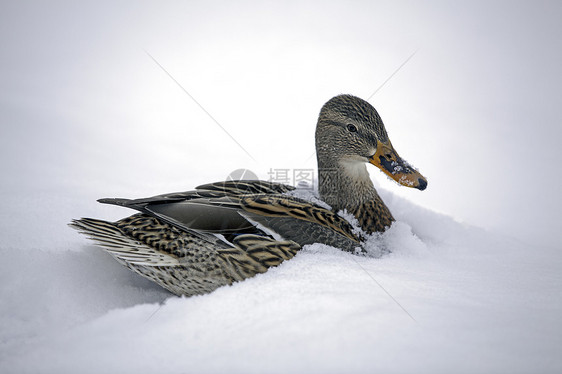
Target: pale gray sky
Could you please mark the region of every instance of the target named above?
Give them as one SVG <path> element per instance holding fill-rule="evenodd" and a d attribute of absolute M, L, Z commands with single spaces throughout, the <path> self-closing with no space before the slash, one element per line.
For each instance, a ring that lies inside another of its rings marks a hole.
<path fill-rule="evenodd" d="M 557 245 L 561 227 L 560 166 L 562 59 L 562 2 L 389 2 L 367 1 L 323 2 L 119 2 L 3 2 L 0 6 L 0 111 L 2 191 L 7 202 L 2 214 L 6 242 L 14 240 L 25 221 L 48 226 L 51 231 L 73 216 L 101 214 L 93 199 L 104 196 L 140 196 L 190 189 L 201 183 L 223 179 L 233 170 L 245 166 L 265 179 L 270 168 L 315 168 L 313 129 L 320 106 L 335 94 L 348 93 L 366 98 L 416 50 L 415 56 L 370 100 L 385 121 L 389 135 L 398 152 L 421 171 L 430 181 L 427 191 L 408 190 L 392 184 L 376 168 L 369 169 L 374 180 L 409 200 L 472 224 L 495 229 L 541 244 Z M 252 160 L 145 54 L 146 49 L 258 162 Z"/>

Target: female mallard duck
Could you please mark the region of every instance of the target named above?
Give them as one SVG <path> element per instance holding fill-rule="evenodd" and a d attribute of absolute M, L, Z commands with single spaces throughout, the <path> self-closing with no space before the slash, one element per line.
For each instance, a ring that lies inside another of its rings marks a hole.
<path fill-rule="evenodd" d="M 252 276 L 293 257 L 303 245 L 322 242 L 350 252 L 361 246 L 361 239 L 351 225 L 336 213 L 342 209 L 354 215 L 365 233 L 382 232 L 395 220 L 371 183 L 365 164 L 372 163 L 401 185 L 424 190 L 427 185 L 426 179 L 400 158 L 390 143 L 382 121 L 376 110 L 366 101 L 350 95 L 340 95 L 329 100 L 321 109 L 316 130 L 316 145 L 319 173 L 319 194 L 321 199 L 331 206 L 331 210 L 287 194 L 295 187 L 276 183 L 260 181 L 230 181 L 201 185 L 193 191 L 168 194 L 142 199 L 102 199 L 98 202 L 133 208 L 140 213 L 113 223 L 89 218 L 76 219 L 69 225 L 88 236 L 129 269 L 152 280 L 177 295 L 192 295 L 208 293 L 220 287 Z"/>

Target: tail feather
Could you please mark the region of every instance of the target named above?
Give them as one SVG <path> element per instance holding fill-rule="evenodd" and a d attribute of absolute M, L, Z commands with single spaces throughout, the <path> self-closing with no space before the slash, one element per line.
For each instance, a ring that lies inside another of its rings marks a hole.
<path fill-rule="evenodd" d="M 115 205 L 126 207 L 127 207 L 132 200 L 131 199 L 119 198 L 104 198 L 96 200 L 100 203 Z"/>
<path fill-rule="evenodd" d="M 156 251 L 152 248 L 129 237 L 120 229 L 114 224 L 106 221 L 88 218 L 74 219 L 69 225 L 71 227 L 86 235 L 107 251 L 120 262 L 124 264 L 130 263 L 131 264 L 149 266 L 175 266 L 179 265 L 178 259 L 172 255 Z"/>
<path fill-rule="evenodd" d="M 176 295 L 192 295 L 208 293 L 219 287 L 254 276 L 293 257 L 301 247 L 293 241 L 275 240 L 271 238 L 252 234 L 237 235 L 229 246 L 223 241 L 215 241 L 203 238 L 196 232 L 186 231 L 182 232 L 152 217 L 139 214 L 114 223 L 90 218 L 75 219 L 68 225 L 86 235 L 109 253 L 119 262 L 131 270 L 155 282 Z M 162 248 L 163 242 L 170 242 Z"/>

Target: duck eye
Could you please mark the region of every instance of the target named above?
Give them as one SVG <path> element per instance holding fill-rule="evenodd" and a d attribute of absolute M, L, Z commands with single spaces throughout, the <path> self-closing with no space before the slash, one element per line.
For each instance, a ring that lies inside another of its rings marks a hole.
<path fill-rule="evenodd" d="M 356 126 L 352 124 L 348 124 L 347 127 L 347 129 L 351 132 L 357 132 L 357 130 Z"/>

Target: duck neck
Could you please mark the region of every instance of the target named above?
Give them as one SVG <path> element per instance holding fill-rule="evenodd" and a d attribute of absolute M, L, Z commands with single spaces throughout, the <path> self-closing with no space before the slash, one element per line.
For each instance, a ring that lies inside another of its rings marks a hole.
<path fill-rule="evenodd" d="M 336 211 L 345 209 L 349 211 L 353 210 L 359 205 L 374 198 L 378 195 L 370 178 L 364 163 L 357 161 L 351 161 L 333 160 L 322 158 L 322 160 L 318 160 L 319 170 L 319 193 L 322 200 L 329 204 Z"/>
<path fill-rule="evenodd" d="M 319 192 L 321 199 L 331 206 L 334 211 L 346 210 L 357 218 L 362 229 L 367 232 L 383 232 L 394 220 L 389 210 L 380 197 L 375 189 L 367 171 L 365 163 L 357 160 L 337 160 L 318 156 L 318 162 L 319 170 L 318 174 L 319 182 Z"/>

